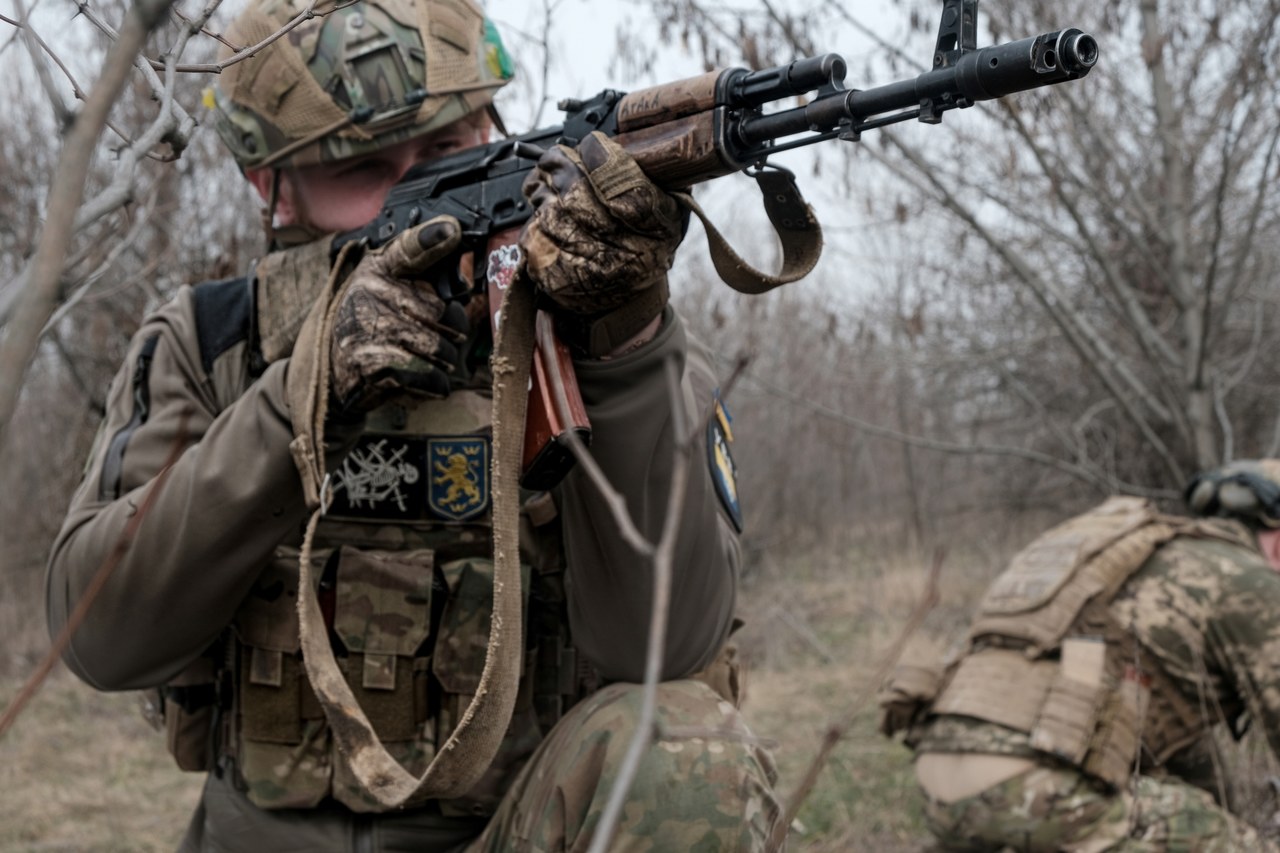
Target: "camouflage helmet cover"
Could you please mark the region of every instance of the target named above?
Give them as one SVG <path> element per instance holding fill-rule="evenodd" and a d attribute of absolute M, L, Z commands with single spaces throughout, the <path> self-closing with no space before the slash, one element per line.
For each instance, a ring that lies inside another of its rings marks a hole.
<path fill-rule="evenodd" d="M 318 0 L 311 16 L 251 57 L 229 66 L 205 96 L 214 113 L 216 130 L 242 168 L 309 165 L 365 154 L 444 126 L 491 104 L 494 92 L 512 78 L 512 65 L 494 27 L 472 0 L 370 0 L 346 4 Z M 227 31 L 225 40 L 241 49 L 267 40 L 306 10 L 309 0 L 252 0 Z M 232 50 L 223 48 L 224 60 Z"/>

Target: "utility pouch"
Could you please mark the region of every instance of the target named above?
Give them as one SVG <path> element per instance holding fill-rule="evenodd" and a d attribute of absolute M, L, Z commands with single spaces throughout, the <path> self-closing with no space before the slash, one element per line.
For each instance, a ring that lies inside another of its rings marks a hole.
<path fill-rule="evenodd" d="M 238 644 L 237 705 L 235 727 L 237 765 L 249 800 L 263 809 L 313 808 L 329 791 L 331 771 L 329 741 L 322 714 L 305 678 L 299 653 L 297 549 L 281 547 L 238 609 L 233 625 Z M 311 557 L 318 577 L 331 552 L 318 550 Z"/>
<path fill-rule="evenodd" d="M 1071 637 L 1062 642 L 1060 663 L 1030 734 L 1031 747 L 1057 756 L 1073 766 L 1081 766 L 1097 724 L 1101 694 L 1104 688 L 1107 647 L 1101 638 L 1081 638 Z"/>
<path fill-rule="evenodd" d="M 332 634 L 347 654 L 338 661 L 351 690 L 389 754 L 407 771 L 415 776 L 423 774 L 435 753 L 434 733 L 427 720 L 427 657 L 419 657 L 430 633 L 434 552 L 424 549 L 402 552 L 363 550 L 342 546 L 338 556 Z M 334 758 L 332 797 L 357 812 L 378 812 L 387 810 L 363 788 L 341 755 Z"/>
<path fill-rule="evenodd" d="M 1107 782 L 1117 789 L 1123 789 L 1135 769 L 1135 758 L 1139 755 L 1144 726 L 1153 722 L 1147 713 L 1151 691 L 1149 680 L 1144 678 L 1131 667 L 1126 667 L 1125 673 L 1118 685 L 1107 697 L 1099 715 L 1099 723 L 1084 764 L 1084 769 Z"/>
<path fill-rule="evenodd" d="M 745 623 L 740 619 L 735 617 L 730 632 L 730 637 L 725 643 L 713 661 L 704 669 L 694 674 L 690 678 L 704 682 L 714 690 L 723 700 L 728 702 L 736 708 L 740 708 L 744 693 L 745 683 L 745 670 L 738 656 L 738 648 L 732 637 Z"/>
<path fill-rule="evenodd" d="M 1030 659 L 1020 651 L 998 648 L 983 648 L 962 659 L 950 681 L 934 703 L 933 713 L 970 717 L 995 723 L 1017 731 L 1029 732 L 1037 719 L 1058 669 L 1056 661 Z"/>
<path fill-rule="evenodd" d="M 143 699 L 144 717 L 158 730 L 164 730 L 166 737 L 166 747 L 181 770 L 191 772 L 208 772 L 214 767 L 218 696 L 216 686 L 217 675 L 215 662 L 207 653 L 194 661 L 173 679 L 161 687 L 145 692 Z"/>
<path fill-rule="evenodd" d="M 442 690 L 436 735 L 438 748 L 447 741 L 479 686 L 486 656 L 493 600 L 493 564 L 489 559 L 457 559 L 439 567 L 449 591 L 434 647 L 432 671 Z M 534 655 L 526 655 L 523 644 L 509 653 L 521 655 L 523 675 L 510 724 L 493 762 L 479 782 L 463 797 L 440 801 L 441 809 L 445 815 L 488 815 L 494 812 L 501 797 L 542 739 L 529 677 Z M 525 612 L 523 621 L 528 624 L 527 592 L 530 588 L 530 566 L 521 564 L 522 590 L 527 591 L 522 606 Z"/>

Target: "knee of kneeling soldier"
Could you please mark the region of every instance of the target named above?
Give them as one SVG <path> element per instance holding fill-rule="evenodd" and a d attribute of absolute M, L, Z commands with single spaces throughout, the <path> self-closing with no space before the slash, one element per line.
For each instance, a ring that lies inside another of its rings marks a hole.
<path fill-rule="evenodd" d="M 642 759 L 632 787 L 633 795 L 649 789 L 671 788 L 673 782 L 705 781 L 715 785 L 743 787 L 745 779 L 770 788 L 777 777 L 771 756 L 748 727 L 740 712 L 702 681 L 684 680 L 658 684 L 654 716 L 654 737 Z M 596 774 L 595 784 L 610 788 L 641 719 L 643 707 L 643 687 L 631 684 L 614 684 L 602 689 L 578 705 L 561 722 L 562 756 L 592 754 L 592 759 L 580 762 L 580 768 Z"/>
<path fill-rule="evenodd" d="M 658 685 L 653 728 L 626 794 L 614 841 L 617 847 L 636 846 L 621 839 L 643 840 L 643 849 L 680 850 L 696 848 L 743 851 L 765 850 L 784 813 L 772 788 L 776 775 L 771 758 L 733 706 L 704 683 L 691 679 Z M 505 821 L 494 837 L 507 833 L 534 840 L 536 849 L 569 849 L 593 833 L 620 778 L 625 757 L 642 721 L 643 687 L 616 683 L 597 692 L 574 707 L 551 731 L 512 792 L 510 813 L 498 813 Z"/>

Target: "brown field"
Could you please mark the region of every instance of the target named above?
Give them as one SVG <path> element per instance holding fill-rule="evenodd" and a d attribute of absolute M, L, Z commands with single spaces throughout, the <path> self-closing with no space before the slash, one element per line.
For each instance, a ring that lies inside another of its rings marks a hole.
<path fill-rule="evenodd" d="M 789 797 L 832 723 L 848 726 L 793 828 L 788 849 L 822 853 L 853 850 L 904 853 L 928 850 L 911 775 L 908 750 L 879 736 L 875 728 L 875 674 L 919 598 L 927 573 L 924 559 L 875 557 L 874 549 L 842 558 L 795 559 L 782 566 L 766 562 L 745 584 L 741 609 L 748 624 L 737 635 L 743 656 L 751 662 L 745 711 L 756 734 L 776 743 L 780 794 Z M 137 694 L 99 694 L 59 669 L 0 744 L 0 851 L 142 851 L 174 849 L 196 800 L 201 779 L 172 767 L 160 736 L 141 719 Z M 942 603 L 932 610 L 911 648 L 938 650 L 961 631 L 974 600 L 1000 559 L 992 553 L 947 558 L 941 578 Z M 1266 780 L 1276 771 L 1259 737 L 1227 749 L 1242 800 L 1253 819 L 1266 824 L 1275 808 Z M 34 662 L 24 655 L 24 669 L 0 680 L 0 706 L 7 706 Z"/>

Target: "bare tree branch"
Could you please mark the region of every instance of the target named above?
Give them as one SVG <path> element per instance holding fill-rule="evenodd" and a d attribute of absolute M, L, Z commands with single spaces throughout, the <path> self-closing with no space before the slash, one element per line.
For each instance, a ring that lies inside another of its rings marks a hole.
<path fill-rule="evenodd" d="M 1280 176 L 1274 173 L 1277 162 L 1277 153 L 1280 137 L 1272 132 L 1261 172 L 1261 178 L 1256 184 L 1246 221 L 1247 225 L 1239 241 L 1231 266 L 1230 277 L 1222 293 L 1221 302 L 1229 305 L 1242 289 L 1248 277 L 1247 272 L 1249 259 L 1255 255 L 1263 213 L 1266 209 L 1266 202 L 1271 198 L 1273 185 Z M 1222 312 L 1215 324 L 1219 333 L 1227 312 Z M 1272 122 L 1276 121 L 1280 111 L 1273 111 Z M 1239 189 L 1234 189 L 1234 193 L 1239 193 Z"/>
<path fill-rule="evenodd" d="M 173 8 L 171 14 L 173 18 L 188 28 L 207 36 L 234 51 L 238 49 L 223 37 L 222 33 L 211 31 L 205 24 L 198 20 L 194 20 L 184 15 L 180 10 Z"/>
<path fill-rule="evenodd" d="M 1230 460 L 1234 458 L 1234 431 L 1229 417 L 1225 407 L 1225 394 L 1219 384 L 1215 383 L 1213 390 L 1214 412 L 1223 436 L 1221 459 Z"/>
<path fill-rule="evenodd" d="M 1280 456 L 1280 417 L 1277 417 L 1272 433 L 1271 441 L 1264 455 L 1267 457 L 1273 457 Z"/>
<path fill-rule="evenodd" d="M 825 417 L 839 421 L 869 434 L 940 452 L 963 455 L 987 455 L 1012 457 L 1048 466 L 1089 484 L 1107 493 L 1119 489 L 1134 495 L 1166 499 L 1178 497 L 1178 493 L 1171 490 L 1145 487 L 1130 483 L 1116 482 L 1086 467 L 1071 463 L 1054 456 L 1025 448 L 993 445 L 970 445 L 903 434 L 896 430 L 880 426 L 835 410 L 816 402 L 811 398 L 789 392 L 749 372 L 749 378 L 775 396 Z"/>
<path fill-rule="evenodd" d="M 150 223 L 147 215 L 137 219 L 130 231 L 125 237 L 113 244 L 108 256 L 54 312 L 41 332 L 46 333 L 86 298 L 93 287 L 113 265 L 123 253 L 132 247 Z M 159 258 L 152 258 L 138 274 L 131 279 L 117 286 L 116 291 L 132 286 L 137 279 L 147 277 L 155 271 L 161 262 Z"/>
<path fill-rule="evenodd" d="M 227 68 L 259 53 L 266 47 L 278 40 L 305 21 L 318 17 L 326 17 L 354 4 L 357 0 L 334 4 L 333 8 L 318 12 L 314 10 L 317 0 L 311 0 L 305 8 L 278 30 L 256 44 L 238 49 L 231 45 L 235 53 L 218 63 L 174 64 L 173 71 L 181 73 L 200 73 L 219 74 Z M 103 32 L 114 40 L 117 36 L 113 28 L 93 12 L 86 0 L 82 0 L 78 5 L 81 12 Z M 189 33 L 207 32 L 204 27 L 210 14 L 203 14 L 200 18 L 187 22 Z M 165 68 L 165 61 L 140 57 L 141 61 L 157 71 Z M 231 46 L 220 34 L 210 34 L 223 44 Z M 211 7 L 206 8 L 210 13 L 222 0 L 213 0 Z"/>
<path fill-rule="evenodd" d="M 588 853 L 604 853 L 611 844 L 623 806 L 644 755 L 657 735 L 654 723 L 658 684 L 661 678 L 669 613 L 674 550 L 681 526 L 693 445 L 700 431 L 689 429 L 681 388 L 680 368 L 672 358 L 665 363 L 671 405 L 674 454 L 668 504 L 657 546 L 647 542 L 635 527 L 621 495 L 614 489 L 572 430 L 565 434 L 569 448 L 601 496 L 605 498 L 617 523 L 624 529 L 624 537 L 643 555 L 651 558 L 654 572 L 654 585 L 639 718 L 594 833 Z M 740 369 L 724 384 L 722 393 L 727 396 L 746 360 L 739 360 Z M 555 402 L 563 416 L 567 416 L 567 403 L 559 396 Z M 703 416 L 703 425 L 714 415 L 714 403 Z"/>
<path fill-rule="evenodd" d="M 21 0 L 14 0 L 21 21 L 12 21 L 0 15 L 0 19 L 16 27 L 27 49 L 38 78 L 52 106 L 58 126 L 65 127 L 72 119 L 74 114 L 64 101 L 41 55 L 42 50 L 59 67 L 67 78 L 71 81 L 77 97 L 80 97 L 80 91 L 68 69 L 31 26 L 28 15 Z"/>
<path fill-rule="evenodd" d="M 48 339 L 60 356 L 74 385 L 80 392 L 88 403 L 89 407 L 99 418 L 106 416 L 106 402 L 99 389 L 95 389 L 84 377 L 73 355 L 69 352 L 61 335 L 55 330 L 49 334 Z"/>
<path fill-rule="evenodd" d="M 1 441 L 13 414 L 26 369 L 34 355 L 41 331 L 54 309 L 60 285 L 62 267 L 69 248 L 93 150 L 111 108 L 127 81 L 131 68 L 148 35 L 164 18 L 173 0 L 139 0 L 129 11 L 118 41 L 108 53 L 101 76 L 66 137 L 60 157 L 55 179 L 49 195 L 48 212 L 37 251 L 28 267 L 30 284 L 25 289 L 13 323 L 5 326 L 4 338 L 0 340 L 0 437 Z"/>
<path fill-rule="evenodd" d="M 918 185 L 921 178 L 932 187 L 932 193 L 990 247 L 1034 294 L 1084 362 L 1103 382 L 1151 447 L 1161 458 L 1176 483 L 1187 479 L 1181 465 L 1162 439 L 1155 432 L 1152 425 L 1134 405 L 1135 398 L 1160 419 L 1167 421 L 1172 417 L 1164 405 L 1155 399 L 1099 332 L 1081 315 L 1071 310 L 1071 301 L 1054 282 L 1037 274 L 1026 261 L 981 223 L 973 212 L 961 203 L 938 178 L 915 150 L 901 141 L 891 132 L 882 130 L 882 136 L 916 168 L 913 172 L 889 160 L 872 148 L 865 149 L 905 180 Z"/>
<path fill-rule="evenodd" d="M 1102 248 L 1075 199 L 1064 190 L 1068 182 L 1059 179 L 1068 169 L 1061 161 L 1049 164 L 1048 154 L 1033 135 L 1023 119 L 1021 110 L 1014 100 L 1000 101 L 1004 112 L 1027 150 L 1031 152 L 1046 178 L 1051 178 L 1049 185 L 1073 222 L 1091 257 L 1103 272 L 1102 278 L 1121 307 L 1125 318 L 1134 332 L 1135 338 L 1154 366 L 1178 365 L 1177 355 L 1155 328 L 1130 284 L 1123 280 L 1123 276 L 1111 259 L 1111 254 Z"/>
<path fill-rule="evenodd" d="M 671 358 L 666 363 L 669 394 L 676 412 L 673 420 L 676 454 L 673 462 L 669 504 L 662 533 L 653 557 L 654 584 L 641 707 L 635 729 L 596 827 L 588 853 L 604 853 L 610 848 L 625 801 L 645 753 L 650 747 L 655 734 L 654 727 L 657 685 L 660 680 L 665 649 L 675 542 L 680 529 L 692 450 L 681 400 L 679 368 Z"/>

